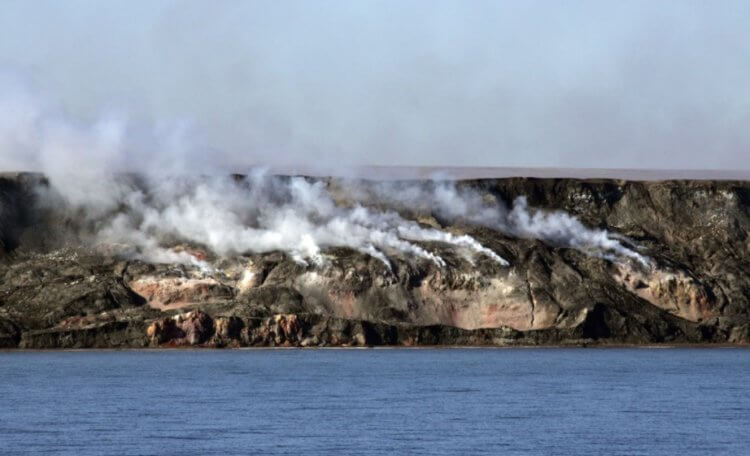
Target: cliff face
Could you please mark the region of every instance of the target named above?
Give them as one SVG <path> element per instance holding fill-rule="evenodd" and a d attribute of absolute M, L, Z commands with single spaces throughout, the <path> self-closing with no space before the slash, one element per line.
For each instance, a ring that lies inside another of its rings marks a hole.
<path fill-rule="evenodd" d="M 174 239 L 169 249 L 197 260 L 177 263 L 148 262 L 128 254 L 128 245 L 84 243 L 69 233 L 80 228 L 75 216 L 40 203 L 34 187 L 45 184 L 40 176 L 0 176 L 0 303 L 0 347 L 46 348 L 59 347 L 232 346 L 429 345 L 440 344 L 516 345 L 551 344 L 750 343 L 750 183 L 726 181 L 636 181 L 514 178 L 461 181 L 457 187 L 510 206 L 517 197 L 525 196 L 530 207 L 564 211 L 588 227 L 606 230 L 624 246 L 648 259 L 648 264 L 606 255 L 592 255 L 587 246 L 555 241 L 553 235 L 541 240 L 450 217 L 428 205 L 409 206 L 382 200 L 371 204 L 388 207 L 405 219 L 458 236 L 467 235 L 509 262 L 507 266 L 485 255 L 469 257 L 439 239 L 418 241 L 414 244 L 440 257 L 442 263 L 400 252 L 388 252 L 388 264 L 360 250 L 346 247 L 325 247 L 322 262 L 308 265 L 280 251 L 219 256 L 202 245 Z M 321 180 L 339 204 L 346 205 L 349 194 L 337 180 Z"/>

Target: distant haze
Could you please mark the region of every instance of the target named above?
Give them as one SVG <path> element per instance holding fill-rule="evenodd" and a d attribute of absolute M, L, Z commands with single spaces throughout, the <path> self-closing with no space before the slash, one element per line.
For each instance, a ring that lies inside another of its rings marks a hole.
<path fill-rule="evenodd" d="M 709 169 L 749 169 L 750 142 L 750 2 L 744 1 L 388 1 L 80 1 L 4 0 L 0 10 L 0 136 L 0 167 L 50 167 L 50 154 L 81 167 L 94 161 L 160 163 L 174 158 L 238 169 L 254 164 L 345 166 L 369 165 Z M 127 135 L 146 124 L 153 130 L 134 141 L 112 141 L 120 132 L 101 118 L 127 119 Z M 70 140 L 70 128 L 49 128 L 49 117 L 77 131 L 94 130 L 95 140 Z M 86 148 L 79 156 L 49 145 L 61 137 L 67 141 L 64 149 Z M 161 137 L 164 124 L 182 132 L 179 141 Z M 48 131 L 41 140 L 34 131 L 43 120 Z"/>

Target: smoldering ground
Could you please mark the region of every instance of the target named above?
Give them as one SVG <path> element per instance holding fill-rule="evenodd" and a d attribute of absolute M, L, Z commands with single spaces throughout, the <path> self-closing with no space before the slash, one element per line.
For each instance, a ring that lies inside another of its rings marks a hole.
<path fill-rule="evenodd" d="M 613 261 L 631 259 L 647 266 L 647 259 L 605 230 L 586 228 L 578 219 L 562 212 L 529 207 L 521 196 L 510 207 L 500 200 L 437 178 L 424 182 L 369 182 L 341 179 L 337 190 L 346 196 L 345 201 L 332 194 L 325 180 L 275 176 L 259 168 L 244 177 L 231 176 L 218 154 L 202 145 L 181 125 L 152 125 L 129 122 L 124 115 L 109 115 L 88 123 L 73 120 L 18 81 L 3 83 L 0 137 L 4 166 L 41 171 L 47 178 L 35 190 L 37 205 L 44 210 L 63 214 L 77 226 L 74 238 L 87 244 L 114 244 L 128 246 L 124 254 L 155 262 L 195 262 L 194 256 L 169 248 L 180 242 L 197 243 L 220 257 L 251 252 L 284 251 L 299 263 L 318 265 L 326 261 L 322 251 L 330 247 L 348 247 L 372 256 L 390 268 L 389 256 L 395 254 L 429 261 L 442 268 L 446 261 L 427 247 L 431 241 L 449 245 L 470 261 L 480 254 L 505 267 L 508 261 L 469 235 L 423 224 L 402 216 L 405 209 L 423 207 L 443 218 L 489 228 L 511 236 L 540 240 L 551 245 L 575 249 Z M 4 232 L 11 230 L 10 214 L 3 219 Z"/>
<path fill-rule="evenodd" d="M 401 182 L 375 182 L 340 179 L 336 180 L 269 175 L 259 170 L 246 176 L 169 176 L 106 174 L 77 179 L 67 176 L 49 178 L 49 183 L 36 188 L 37 203 L 42 209 L 62 214 L 76 226 L 76 239 L 86 244 L 128 246 L 121 254 L 153 262 L 196 263 L 195 257 L 173 247 L 182 243 L 199 246 L 220 257 L 282 250 L 299 263 L 313 266 L 325 264 L 325 248 L 348 247 L 376 258 L 390 269 L 392 256 L 421 259 L 443 268 L 445 260 L 428 246 L 432 243 L 440 243 L 453 249 L 469 262 L 482 255 L 502 266 L 508 266 L 508 261 L 469 235 L 453 229 L 419 222 L 408 216 L 415 209 L 429 207 L 428 213 L 449 221 L 490 228 L 507 236 L 541 240 L 550 245 L 574 249 L 612 261 L 635 261 L 645 266 L 650 262 L 616 236 L 604 230 L 587 228 L 576 218 L 564 212 L 530 208 L 521 196 L 509 208 L 499 199 L 472 189 L 460 188 L 451 181 Z"/>

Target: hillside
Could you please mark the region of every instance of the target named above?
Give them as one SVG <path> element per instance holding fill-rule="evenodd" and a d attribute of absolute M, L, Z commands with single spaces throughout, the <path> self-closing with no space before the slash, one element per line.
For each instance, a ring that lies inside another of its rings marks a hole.
<path fill-rule="evenodd" d="M 476 179 L 447 182 L 405 180 L 385 183 L 360 179 L 230 176 L 219 181 L 201 177 L 183 180 L 166 190 L 152 178 L 122 176 L 76 193 L 40 174 L 3 174 L 0 183 L 0 347 L 45 348 L 189 346 L 488 345 L 750 343 L 750 182 L 698 180 L 633 181 L 614 179 L 535 178 Z M 106 204 L 98 202 L 114 188 L 119 189 Z"/>

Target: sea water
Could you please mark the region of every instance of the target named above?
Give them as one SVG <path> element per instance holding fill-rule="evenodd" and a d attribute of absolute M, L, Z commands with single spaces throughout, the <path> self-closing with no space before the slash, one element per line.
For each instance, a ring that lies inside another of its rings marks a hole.
<path fill-rule="evenodd" d="M 750 454 L 750 349 L 384 349 L 97 351 L 65 352 L 0 352 L 0 454 L 142 455 L 153 454 L 245 455 L 250 454 L 293 455 L 476 455 L 483 454 L 522 455 L 737 455 Z"/>

